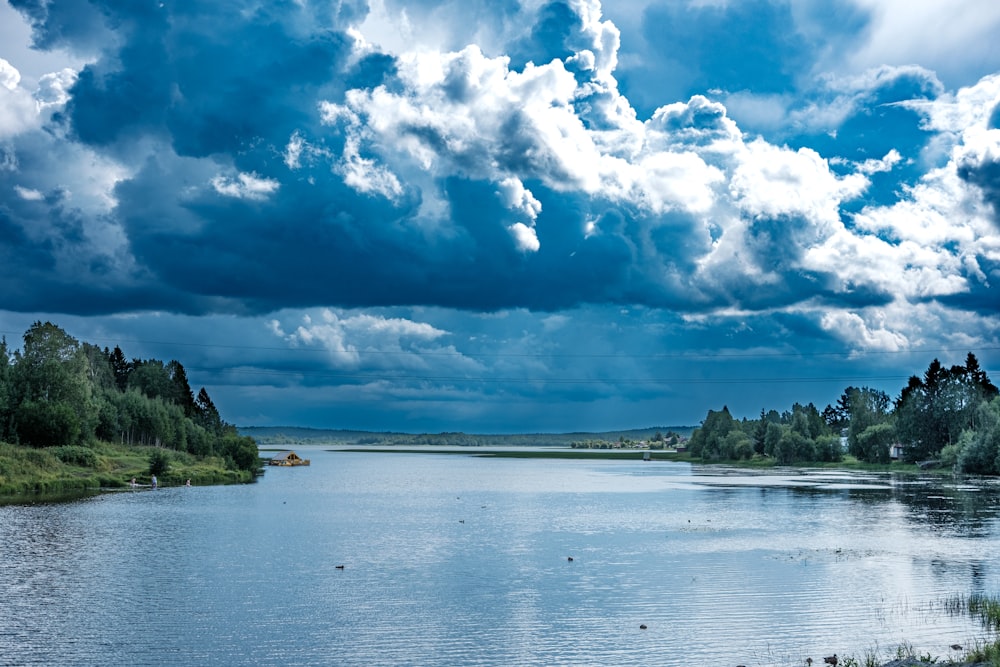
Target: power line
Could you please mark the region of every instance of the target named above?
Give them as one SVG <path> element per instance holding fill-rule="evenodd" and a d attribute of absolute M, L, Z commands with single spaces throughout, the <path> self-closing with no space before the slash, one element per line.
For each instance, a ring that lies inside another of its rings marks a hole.
<path fill-rule="evenodd" d="M 686 378 L 682 377 L 640 378 L 572 378 L 560 377 L 548 378 L 532 377 L 528 378 L 506 377 L 418 375 L 351 373 L 326 373 L 295 370 L 232 368 L 195 368 L 187 368 L 193 372 L 222 375 L 226 374 L 300 377 L 304 379 L 323 380 L 403 381 L 412 382 L 437 382 L 503 384 L 605 385 L 610 384 L 674 384 L 685 385 L 708 384 L 796 384 L 838 382 L 858 383 L 908 380 L 909 375 L 859 376 L 822 376 L 804 377 Z"/>

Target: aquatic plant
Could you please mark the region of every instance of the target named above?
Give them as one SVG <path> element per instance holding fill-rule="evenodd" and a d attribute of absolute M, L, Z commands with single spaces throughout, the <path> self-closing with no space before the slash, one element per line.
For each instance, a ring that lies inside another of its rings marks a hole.
<path fill-rule="evenodd" d="M 955 596 L 946 600 L 944 606 L 947 612 L 954 615 L 961 614 L 966 614 L 980 621 L 987 630 L 1000 631 L 1000 598 L 978 593 L 974 593 L 968 596 L 962 595 Z"/>

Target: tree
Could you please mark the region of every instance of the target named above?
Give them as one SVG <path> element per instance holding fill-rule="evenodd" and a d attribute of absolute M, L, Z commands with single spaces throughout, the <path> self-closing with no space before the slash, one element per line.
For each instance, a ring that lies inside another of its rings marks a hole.
<path fill-rule="evenodd" d="M 847 401 L 849 414 L 848 447 L 849 454 L 866 461 L 865 447 L 859 440 L 860 435 L 871 426 L 887 422 L 890 418 L 889 407 L 890 403 L 888 395 L 883 391 L 865 387 L 859 388 L 850 388 Z"/>
<path fill-rule="evenodd" d="M 817 438 L 815 442 L 816 459 L 819 461 L 830 462 L 838 462 L 842 460 L 842 450 L 839 436 L 831 434 L 824 434 Z"/>
<path fill-rule="evenodd" d="M 806 406 L 795 403 L 793 406 L 790 424 L 794 430 L 810 440 L 814 440 L 827 430 L 825 423 L 817 409 L 812 403 Z"/>
<path fill-rule="evenodd" d="M 890 447 L 895 441 L 896 436 L 895 429 L 891 423 L 882 422 L 868 426 L 856 436 L 855 455 L 861 460 L 871 463 L 889 463 L 891 459 L 890 454 Z"/>
<path fill-rule="evenodd" d="M 116 383 L 114 373 L 106 352 L 98 347 L 85 342 L 81 344 L 82 352 L 87 361 L 88 378 L 93 392 L 97 392 L 116 387 Z"/>
<path fill-rule="evenodd" d="M 752 431 L 752 443 L 754 454 L 763 455 L 765 451 L 765 440 L 768 424 L 767 416 L 765 410 L 762 408 L 758 419 L 753 426 Z"/>
<path fill-rule="evenodd" d="M 133 362 L 133 368 L 129 376 L 128 388 L 137 390 L 149 398 L 155 398 L 159 397 L 172 402 L 174 391 L 174 386 L 170 374 L 162 361 L 156 359 L 140 360 L 136 358 Z"/>
<path fill-rule="evenodd" d="M 784 428 L 774 450 L 774 456 L 778 464 L 787 465 L 792 463 L 799 458 L 799 452 L 806 449 L 806 438 L 791 428 Z"/>
<path fill-rule="evenodd" d="M 76 444 L 80 441 L 81 427 L 79 417 L 66 402 L 39 400 L 26 400 L 19 405 L 15 413 L 20 441 L 24 444 L 36 447 L 58 446 Z"/>
<path fill-rule="evenodd" d="M 241 436 L 233 432 L 224 436 L 222 440 L 222 452 L 226 459 L 233 462 L 235 469 L 254 471 L 260 466 L 260 459 L 258 449 L 254 440 L 248 436 Z"/>
<path fill-rule="evenodd" d="M 746 460 L 751 458 L 754 452 L 751 438 L 743 431 L 739 429 L 733 429 L 722 439 L 721 446 L 721 457 L 730 460 Z"/>
<path fill-rule="evenodd" d="M 96 421 L 96 408 L 91 400 L 92 390 L 87 357 L 77 341 L 60 328 L 50 323 L 35 322 L 24 335 L 23 351 L 15 356 L 16 409 L 15 414 L 16 429 L 19 436 L 38 445 L 73 445 L 92 437 Z M 55 420 L 57 428 L 50 429 L 41 423 L 47 416 Z M 53 437 L 71 438 L 65 441 L 51 441 Z"/>
<path fill-rule="evenodd" d="M 997 396 L 997 390 L 979 365 L 978 359 L 970 351 L 963 366 L 953 366 L 947 370 L 937 359 L 933 360 L 922 378 L 915 376 L 911 377 L 896 402 L 896 421 L 898 434 L 904 446 L 904 457 L 908 462 L 936 457 L 945 446 L 957 444 L 964 429 L 975 429 L 979 406 Z"/>
<path fill-rule="evenodd" d="M 1000 474 L 1000 398 L 994 397 L 991 401 L 981 403 L 977 410 L 977 428 L 964 431 L 959 439 L 956 466 L 962 472 L 976 474 Z"/>
<path fill-rule="evenodd" d="M 113 373 L 118 390 L 123 392 L 127 389 L 128 385 L 129 376 L 133 368 L 132 362 L 128 361 L 121 349 L 116 345 L 113 351 L 108 352 L 106 347 L 105 352 L 108 357 Z"/>
<path fill-rule="evenodd" d="M 167 365 L 166 369 L 172 384 L 172 401 L 183 409 L 185 416 L 193 418 L 196 413 L 195 397 L 189 384 L 185 369 L 181 363 L 175 360 L 171 360 Z"/>
<path fill-rule="evenodd" d="M 709 411 L 701 427 L 694 430 L 690 443 L 690 450 L 693 456 L 699 456 L 705 460 L 717 460 L 724 457 L 723 439 L 733 430 L 739 427 L 728 411 L 728 407 L 724 406 L 721 411 Z"/>
<path fill-rule="evenodd" d="M 0 442 L 12 437 L 12 426 L 15 392 L 13 381 L 13 374 L 10 355 L 5 336 L 0 341 Z"/>
<path fill-rule="evenodd" d="M 769 421 L 767 427 L 765 437 L 765 448 L 764 452 L 767 456 L 778 457 L 779 443 L 784 433 L 788 428 L 776 422 Z"/>
<path fill-rule="evenodd" d="M 215 406 L 206 389 L 202 386 L 195 400 L 195 407 L 196 413 L 195 422 L 201 426 L 210 433 L 217 435 L 221 435 L 225 424 L 222 420 L 219 412 Z"/>

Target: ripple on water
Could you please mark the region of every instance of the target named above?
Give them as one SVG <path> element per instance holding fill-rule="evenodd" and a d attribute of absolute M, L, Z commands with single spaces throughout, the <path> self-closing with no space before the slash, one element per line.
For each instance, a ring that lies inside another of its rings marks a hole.
<path fill-rule="evenodd" d="M 256 485 L 116 494 L 68 504 L 0 509 L 0 556 L 5 575 L 0 587 L 0 661 L 18 664 L 381 665 L 675 665 L 708 664 L 787 665 L 824 652 L 845 655 L 906 642 L 937 655 L 978 635 L 975 623 L 941 613 L 938 601 L 956 594 L 999 590 L 998 558 L 988 546 L 997 538 L 996 486 L 971 493 L 926 482 L 901 484 L 887 477 L 797 473 L 765 475 L 693 473 L 689 466 L 311 452 L 311 469 L 271 471 Z"/>

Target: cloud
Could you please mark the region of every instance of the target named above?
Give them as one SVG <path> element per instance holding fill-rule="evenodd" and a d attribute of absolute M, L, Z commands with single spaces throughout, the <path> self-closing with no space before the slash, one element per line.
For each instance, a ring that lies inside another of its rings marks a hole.
<path fill-rule="evenodd" d="M 44 199 L 44 195 L 40 191 L 15 185 L 13 189 L 15 192 L 21 199 L 29 201 L 41 201 Z"/>
<path fill-rule="evenodd" d="M 5 60 L 0 57 L 0 140 L 10 138 L 36 126 L 38 117 L 34 102 L 29 91 L 20 87 L 21 76 L 18 70 Z"/>
<path fill-rule="evenodd" d="M 482 311 L 517 309 L 555 313 L 583 306 L 664 308 L 693 317 L 728 318 L 747 313 L 790 314 L 808 321 L 811 333 L 878 350 L 914 341 L 902 318 L 881 324 L 870 309 L 944 307 L 983 313 L 997 276 L 998 139 L 996 82 L 991 76 L 948 93 L 934 70 L 894 61 L 824 69 L 827 48 L 866 39 L 864 28 L 885 26 L 870 4 L 717 3 L 642 5 L 645 34 L 618 28 L 597 1 L 511 3 L 383 2 L 327 5 L 195 4 L 152 6 L 99 2 L 77 7 L 24 1 L 14 4 L 31 22 L 36 45 L 90 55 L 79 71 L 56 71 L 27 91 L 14 66 L 0 60 L 0 130 L 5 252 L 2 285 L 23 311 L 54 302 L 75 313 L 123 309 L 263 315 L 282 309 L 428 307 Z M 295 335 L 350 357 L 355 330 L 339 319 Z M 818 25 L 833 14 L 847 21 L 812 48 Z M 718 36 L 728 30 L 730 50 L 718 48 Z M 731 39 L 754 31 L 755 40 Z"/>
<path fill-rule="evenodd" d="M 265 200 L 279 189 L 280 184 L 277 180 L 259 177 L 256 173 L 238 173 L 234 177 L 219 175 L 211 178 L 211 184 L 215 191 L 222 195 L 238 199 L 245 199 L 257 201 Z"/>
<path fill-rule="evenodd" d="M 526 252 L 537 252 L 540 248 L 540 244 L 535 229 L 520 222 L 516 222 L 507 228 L 515 240 L 516 245 L 519 250 Z"/>
<path fill-rule="evenodd" d="M 990 72 L 983 66 L 1000 55 L 1000 48 L 991 37 L 1000 26 L 1000 9 L 996 4 L 979 0 L 960 0 L 946 6 L 935 3 L 914 3 L 903 0 L 855 0 L 854 4 L 867 14 L 867 29 L 862 32 L 857 48 L 851 51 L 846 64 L 858 69 L 879 65 L 900 65 L 919 62 L 949 79 L 956 79 L 963 75 L 978 78 Z"/>
<path fill-rule="evenodd" d="M 872 318 L 876 321 L 871 325 L 858 313 L 841 311 L 824 314 L 821 320 L 821 325 L 836 336 L 850 345 L 868 351 L 882 351 L 895 352 L 909 348 L 909 341 L 902 334 L 885 329 L 884 315 L 876 310 Z"/>
<path fill-rule="evenodd" d="M 270 324 L 272 332 L 294 347 L 319 346 L 327 351 L 335 367 L 355 368 L 361 365 L 363 353 L 369 352 L 381 358 L 365 360 L 368 366 L 379 366 L 386 363 L 386 357 L 396 357 L 387 363 L 393 365 L 400 364 L 400 357 L 405 356 L 411 360 L 419 360 L 419 346 L 443 337 L 447 333 L 428 324 L 416 322 L 406 319 L 359 314 L 342 317 L 332 310 L 324 309 L 319 312 L 319 321 L 314 321 L 310 314 L 303 315 L 302 323 L 291 333 L 285 333 L 279 320 L 272 320 Z"/>

